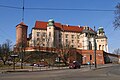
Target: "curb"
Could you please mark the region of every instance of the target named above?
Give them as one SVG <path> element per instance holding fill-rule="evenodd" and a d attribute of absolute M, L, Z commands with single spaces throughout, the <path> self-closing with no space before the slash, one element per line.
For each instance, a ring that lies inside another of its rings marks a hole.
<path fill-rule="evenodd" d="M 12 70 L 4 71 L 0 72 L 1 73 L 8 73 L 21 72 L 35 72 L 48 71 L 61 70 L 66 70 L 70 68 L 63 68 L 61 69 L 54 69 L 42 70 Z M 114 66 L 116 65 L 105 65 L 107 66 L 103 65 L 105 66 L 99 66 L 95 69 L 96 68 L 91 69 L 93 68 L 85 70 L 87 69 L 85 68 L 90 68 L 88 67 L 82 67 L 81 70 L 84 71 L 96 70 L 109 67 Z"/>
<path fill-rule="evenodd" d="M 65 70 L 70 68 L 65 68 L 63 69 L 55 69 L 43 70 L 32 70 L 34 71 L 28 70 L 12 70 L 0 72 L 3 73 L 8 73 L 21 72 L 39 72 L 44 71 L 48 71 L 61 70 Z"/>

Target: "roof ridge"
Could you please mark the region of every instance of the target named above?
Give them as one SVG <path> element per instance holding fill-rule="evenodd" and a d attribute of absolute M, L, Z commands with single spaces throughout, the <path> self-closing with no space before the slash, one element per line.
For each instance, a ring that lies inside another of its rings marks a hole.
<path fill-rule="evenodd" d="M 78 24 L 78 26 L 70 25 L 61 24 L 60 22 L 55 22 L 54 24 L 57 30 L 58 29 L 63 31 L 64 29 L 64 31 L 73 32 L 82 32 L 83 30 L 83 26 L 79 26 Z M 39 21 L 37 20 L 35 24 L 34 29 L 36 28 L 37 29 L 42 29 L 47 30 L 47 24 L 48 22 L 43 21 Z"/>

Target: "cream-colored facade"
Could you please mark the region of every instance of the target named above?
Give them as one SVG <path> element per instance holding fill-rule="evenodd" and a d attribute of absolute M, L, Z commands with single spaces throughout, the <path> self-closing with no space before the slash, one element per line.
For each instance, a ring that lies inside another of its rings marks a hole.
<path fill-rule="evenodd" d="M 95 41 L 96 43 L 97 50 L 103 50 L 107 52 L 108 52 L 108 47 L 107 36 L 106 38 L 105 33 L 103 29 L 104 28 L 99 28 L 97 32 L 97 33 L 89 27 L 85 26 L 76 26 L 62 25 L 59 23 L 55 23 L 54 20 L 51 19 L 47 22 L 42 22 L 38 24 L 39 23 L 36 23 L 34 28 L 32 30 L 31 34 L 29 38 L 30 38 L 28 42 L 29 44 L 29 46 L 37 46 L 46 47 L 63 48 L 73 48 L 87 50 L 94 50 L 95 45 Z"/>
<path fill-rule="evenodd" d="M 98 31 L 97 32 L 97 36 L 96 40 L 97 46 L 97 50 L 105 50 L 103 51 L 108 52 L 108 45 L 107 38 L 104 31 L 103 27 L 99 27 Z"/>

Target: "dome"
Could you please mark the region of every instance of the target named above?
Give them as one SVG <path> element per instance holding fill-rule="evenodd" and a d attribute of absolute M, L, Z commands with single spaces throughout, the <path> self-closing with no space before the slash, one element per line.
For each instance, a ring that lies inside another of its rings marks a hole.
<path fill-rule="evenodd" d="M 103 27 L 99 27 L 98 30 L 99 33 L 104 33 L 104 28 Z"/>
<path fill-rule="evenodd" d="M 54 24 L 54 20 L 53 19 L 49 19 L 48 22 L 47 26 L 48 25 L 49 26 L 53 26 Z"/>
<path fill-rule="evenodd" d="M 103 27 L 99 27 L 98 29 L 103 29 Z"/>
<path fill-rule="evenodd" d="M 54 22 L 54 19 L 49 19 L 48 22 Z"/>

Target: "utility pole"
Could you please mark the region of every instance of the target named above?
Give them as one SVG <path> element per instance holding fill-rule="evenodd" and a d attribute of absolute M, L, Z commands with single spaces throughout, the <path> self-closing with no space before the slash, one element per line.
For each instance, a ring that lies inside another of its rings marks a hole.
<path fill-rule="evenodd" d="M 22 14 L 22 22 L 24 22 L 24 0 L 23 0 L 23 4 L 22 11 L 23 9 Z"/>
<path fill-rule="evenodd" d="M 23 69 L 23 42 L 21 47 L 20 45 L 20 57 L 21 65 L 21 69 Z"/>
<path fill-rule="evenodd" d="M 95 70 L 97 68 L 96 57 L 96 36 L 95 25 L 94 27 L 94 33 L 95 31 L 94 40 L 94 60 Z"/>

